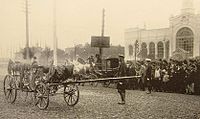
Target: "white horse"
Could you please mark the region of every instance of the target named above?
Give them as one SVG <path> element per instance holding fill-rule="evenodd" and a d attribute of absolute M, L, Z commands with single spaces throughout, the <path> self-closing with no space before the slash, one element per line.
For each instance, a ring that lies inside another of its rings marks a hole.
<path fill-rule="evenodd" d="M 89 73 L 90 69 L 91 69 L 90 64 L 85 62 L 83 59 L 79 58 L 77 60 L 72 62 L 72 63 L 74 66 L 74 71 L 73 69 L 74 74 L 79 74 L 84 75 L 88 73 Z"/>
<path fill-rule="evenodd" d="M 72 62 L 71 62 L 67 60 L 65 64 L 66 65 L 73 65 L 73 78 L 76 80 L 82 80 L 93 79 L 98 78 L 96 74 L 95 73 L 94 67 L 94 63 L 90 61 L 87 62 L 80 58 L 78 58 L 78 59 Z M 97 86 L 97 83 L 89 83 L 92 85 Z M 84 84 L 85 83 L 81 84 L 84 85 Z"/>

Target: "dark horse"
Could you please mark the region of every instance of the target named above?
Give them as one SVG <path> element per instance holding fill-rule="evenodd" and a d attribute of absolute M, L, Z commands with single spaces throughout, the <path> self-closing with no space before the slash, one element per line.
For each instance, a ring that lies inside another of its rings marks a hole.
<path fill-rule="evenodd" d="M 29 79 L 33 77 L 30 77 L 31 65 L 29 64 L 24 63 L 17 61 L 13 61 L 10 59 L 8 63 L 8 67 L 7 71 L 8 69 L 8 74 L 11 75 L 15 76 L 19 76 L 19 85 L 20 87 L 24 85 L 24 83 L 32 83 L 31 81 L 33 80 Z"/>
<path fill-rule="evenodd" d="M 28 71 L 29 72 L 31 67 L 30 64 L 26 64 L 18 61 L 13 61 L 10 59 L 8 63 L 8 67 L 7 71 L 8 69 L 8 74 L 12 75 L 16 75 L 20 76 L 21 81 L 25 76 L 25 73 L 26 75 Z"/>
<path fill-rule="evenodd" d="M 18 61 L 12 61 L 10 58 L 8 63 L 8 67 L 7 71 L 8 69 L 8 74 L 12 75 L 23 74 L 25 70 L 26 71 L 30 70 L 31 67 L 30 64 L 26 64 Z"/>
<path fill-rule="evenodd" d="M 23 69 L 23 64 L 18 61 L 15 62 L 10 59 L 9 60 L 8 64 L 8 68 L 7 71 L 8 69 L 8 74 L 12 75 L 16 75 L 22 73 Z"/>

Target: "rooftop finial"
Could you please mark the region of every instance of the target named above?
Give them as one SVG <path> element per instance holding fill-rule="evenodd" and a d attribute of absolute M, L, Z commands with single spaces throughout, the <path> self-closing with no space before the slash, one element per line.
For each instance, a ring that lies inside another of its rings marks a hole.
<path fill-rule="evenodd" d="M 182 14 L 188 14 L 186 13 L 194 14 L 194 3 L 193 5 L 194 1 L 195 0 L 182 0 L 182 9 L 181 10 Z"/>

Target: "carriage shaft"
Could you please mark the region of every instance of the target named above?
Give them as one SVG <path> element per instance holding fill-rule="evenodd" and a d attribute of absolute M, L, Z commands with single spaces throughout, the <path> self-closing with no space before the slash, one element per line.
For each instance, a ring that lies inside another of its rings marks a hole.
<path fill-rule="evenodd" d="M 82 83 L 97 82 L 105 81 L 118 80 L 125 80 L 129 79 L 133 80 L 142 77 L 140 76 L 128 76 L 124 77 L 115 77 L 103 78 L 91 79 L 87 79 L 75 81 L 71 81 L 60 83 L 64 85 L 71 84 Z"/>

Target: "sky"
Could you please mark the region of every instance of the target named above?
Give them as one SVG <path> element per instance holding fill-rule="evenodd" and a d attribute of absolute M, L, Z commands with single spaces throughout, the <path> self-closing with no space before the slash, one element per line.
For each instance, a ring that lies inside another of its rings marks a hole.
<path fill-rule="evenodd" d="M 56 17 L 57 29 L 58 47 L 62 49 L 68 47 L 72 47 L 78 44 L 85 44 L 86 42 L 91 43 L 91 36 L 101 36 L 102 16 L 102 9 L 105 8 L 105 36 L 110 36 L 110 40 L 111 44 L 116 45 L 124 45 L 124 33 L 125 29 L 136 27 L 144 28 L 145 24 L 147 29 L 162 28 L 169 26 L 169 17 L 172 15 L 176 15 L 180 14 L 181 4 L 182 6 L 182 0 L 57 0 L 56 5 Z M 25 34 L 25 0 L 0 0 L 0 56 L 9 55 L 11 52 L 16 51 L 25 46 L 26 35 Z M 37 43 L 41 44 L 42 47 L 47 46 L 52 48 L 53 44 L 53 16 L 54 0 L 29 0 L 29 26 L 30 42 L 30 46 L 34 46 Z M 194 5 L 196 13 L 200 13 L 200 0 L 194 0 Z"/>

